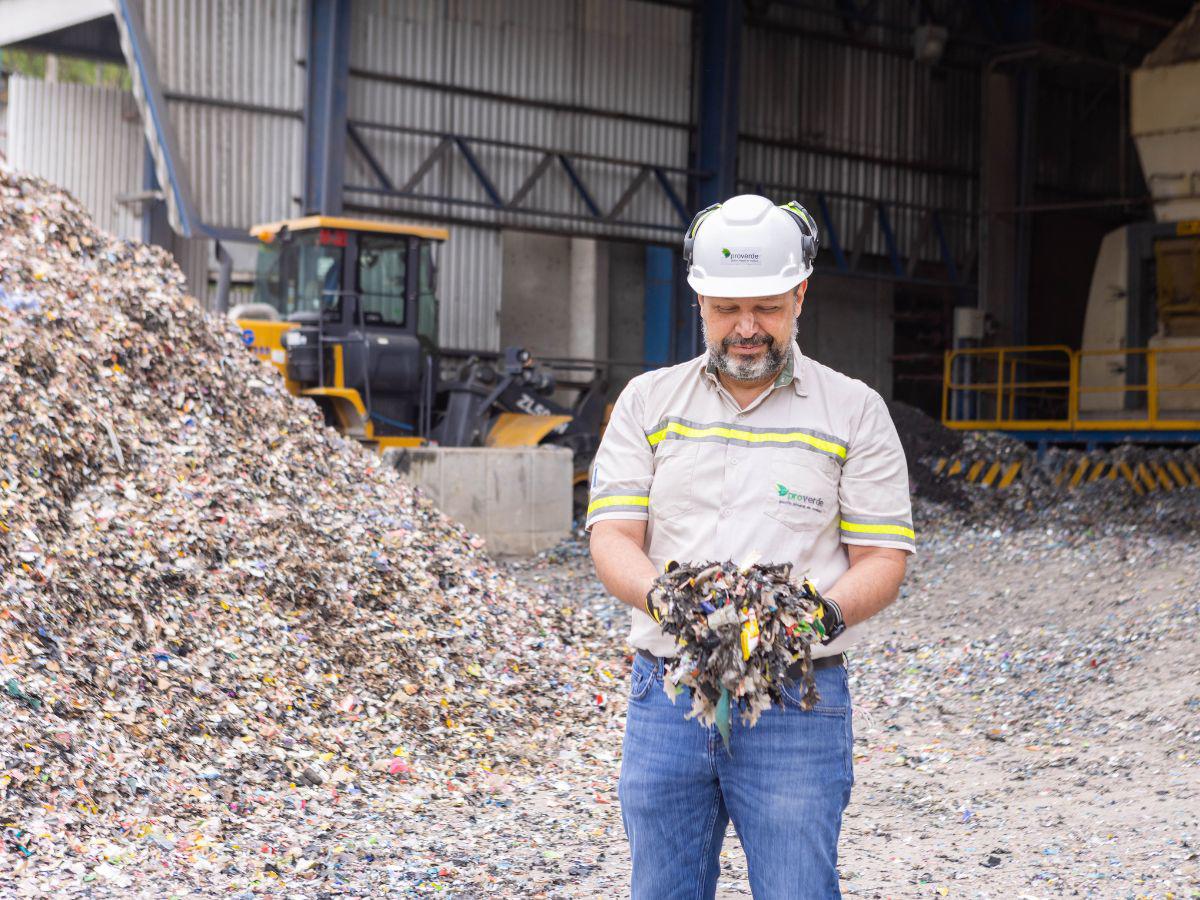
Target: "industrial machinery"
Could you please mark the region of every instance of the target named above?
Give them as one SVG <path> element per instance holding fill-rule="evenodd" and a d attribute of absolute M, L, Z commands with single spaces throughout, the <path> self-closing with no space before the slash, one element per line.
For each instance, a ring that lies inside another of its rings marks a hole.
<path fill-rule="evenodd" d="M 325 413 L 327 423 L 377 449 L 420 445 L 518 447 L 554 442 L 574 451 L 577 479 L 582 478 L 598 444 L 604 409 L 605 385 L 598 377 L 575 387 L 579 396 L 569 408 L 553 399 L 557 385 L 551 373 L 535 365 L 528 351 L 512 348 L 495 365 L 482 355 L 469 358 L 452 381 L 441 379 L 435 249 L 449 234 L 440 228 L 311 215 L 305 218 L 256 226 L 250 232 L 260 240 L 253 302 L 236 306 L 228 314 L 237 321 L 248 347 L 280 370 L 291 393 L 312 398 Z"/>
<path fill-rule="evenodd" d="M 1200 59 L 1194 48 L 1200 33 L 1200 17 L 1191 15 L 1130 75 L 1130 128 L 1154 203 L 1155 220 L 1127 225 L 1107 234 L 1101 243 L 1088 298 L 1081 350 L 1063 346 L 988 347 L 967 345 L 983 343 L 983 320 L 966 309 L 956 320 L 956 349 L 946 354 L 943 394 L 943 423 L 957 429 L 999 429 L 1042 446 L 1048 443 L 1108 444 L 1132 440 L 1150 444 L 1200 444 L 1200 166 Z"/>

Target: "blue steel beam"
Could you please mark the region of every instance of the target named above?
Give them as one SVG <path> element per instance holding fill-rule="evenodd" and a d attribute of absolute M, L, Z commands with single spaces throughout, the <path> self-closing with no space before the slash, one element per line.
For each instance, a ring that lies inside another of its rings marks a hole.
<path fill-rule="evenodd" d="M 367 146 L 352 123 L 347 123 L 347 135 L 382 187 L 393 191 L 396 187 L 378 160 Z"/>
<path fill-rule="evenodd" d="M 304 164 L 305 174 L 303 204 L 306 213 L 331 215 L 342 212 L 346 164 L 347 122 L 347 89 L 349 76 L 351 0 L 309 0 L 308 11 L 306 82 Z"/>
<path fill-rule="evenodd" d="M 739 99 L 741 67 L 741 48 L 744 13 L 742 0 L 699 0 L 699 97 L 694 168 L 702 171 L 692 185 L 693 210 L 698 210 L 733 196 L 737 190 L 737 150 L 739 127 Z M 678 361 L 697 355 L 701 344 L 698 317 L 691 302 L 694 293 L 688 288 L 675 291 L 677 334 L 673 357 Z"/>
<path fill-rule="evenodd" d="M 697 179 L 694 206 L 697 210 L 729 198 L 736 192 L 736 157 L 739 123 L 740 58 L 743 15 L 742 0 L 700 0 L 700 92 L 699 99 L 696 168 L 707 173 Z"/>
<path fill-rule="evenodd" d="M 686 207 L 661 168 L 655 166 L 653 170 L 655 177 L 663 192 L 674 209 L 682 225 L 686 227 L 690 222 L 691 217 L 687 213 Z"/>
<path fill-rule="evenodd" d="M 558 159 L 574 188 L 592 215 L 597 218 L 602 218 L 602 213 L 591 196 L 578 173 L 566 155 L 559 153 Z"/>
<path fill-rule="evenodd" d="M 646 366 L 652 368 L 668 365 L 671 361 L 672 327 L 672 309 L 674 305 L 675 276 L 674 269 L 675 252 L 670 248 L 659 245 L 647 245 L 645 253 L 644 346 L 643 355 Z"/>
<path fill-rule="evenodd" d="M 1146 429 L 1112 430 L 1114 431 L 1080 429 L 1073 431 L 1032 430 L 1003 430 L 1005 435 L 1027 443 L 1050 444 L 1082 443 L 1115 444 L 1130 442 L 1154 444 L 1165 443 L 1195 444 L 1200 443 L 1200 431 L 1190 430 L 1163 431 Z"/>
<path fill-rule="evenodd" d="M 488 197 L 492 205 L 498 207 L 504 207 L 503 200 L 482 166 L 463 138 L 455 136 L 447 136 L 452 138 L 455 145 L 459 150 L 470 169 Z"/>
<path fill-rule="evenodd" d="M 847 272 L 849 267 L 840 242 L 838 232 L 835 226 L 827 199 L 824 193 L 818 193 L 818 205 L 825 227 L 825 236 L 835 259 L 835 263 L 839 271 Z"/>
<path fill-rule="evenodd" d="M 153 199 L 145 202 L 142 208 L 141 225 L 142 242 L 167 248 L 171 247 L 172 232 L 169 220 L 167 206 L 164 199 Z M 156 194 L 162 197 L 162 189 L 157 177 L 154 157 L 149 143 L 144 141 L 143 183 L 142 187 L 147 196 Z"/>
<path fill-rule="evenodd" d="M 946 267 L 949 281 L 957 283 L 959 279 L 957 268 L 943 225 L 940 214 L 936 209 L 932 214 L 932 221 L 943 262 Z"/>
<path fill-rule="evenodd" d="M 146 140 L 151 152 L 157 178 L 167 193 L 167 209 L 172 228 L 184 237 L 193 237 L 205 230 L 194 208 L 187 180 L 182 169 L 177 143 L 167 112 L 166 102 L 158 77 L 156 62 L 142 22 L 139 5 L 129 0 L 116 0 L 114 12 L 122 49 L 131 75 L 132 90 L 142 118 Z"/>
<path fill-rule="evenodd" d="M 894 274 L 898 277 L 904 277 L 904 271 L 900 259 L 898 247 L 894 231 L 883 203 L 878 203 L 877 208 L 879 224 L 884 237 L 888 254 Z"/>
<path fill-rule="evenodd" d="M 651 165 L 622 158 L 544 148 L 533 145 L 370 122 L 351 120 L 347 122 L 347 137 L 374 175 L 374 184 L 345 183 L 342 187 L 344 193 L 429 200 L 466 207 L 588 223 L 646 228 L 669 233 L 678 233 L 690 220 L 690 215 L 672 181 L 672 177 L 700 178 L 710 174 L 702 170 Z M 403 184 L 398 184 L 371 149 L 366 134 L 371 129 L 438 139 L 438 143 Z M 477 149 L 501 148 L 523 154 L 537 154 L 538 160 L 523 182 L 507 200 L 501 195 Z M 560 165 L 588 211 L 579 213 L 531 208 L 522 205 L 552 166 Z M 416 189 L 435 167 L 447 162 L 447 153 L 460 153 L 487 199 L 468 197 L 461 190 L 448 195 L 420 192 Z M 595 164 L 610 168 L 632 170 L 634 174 L 611 209 L 604 213 L 579 173 L 580 163 Z M 633 221 L 622 217 L 635 196 L 653 176 L 671 210 L 660 213 L 662 220 L 649 222 Z M 354 202 L 348 205 L 359 211 L 383 211 L 377 208 Z"/>

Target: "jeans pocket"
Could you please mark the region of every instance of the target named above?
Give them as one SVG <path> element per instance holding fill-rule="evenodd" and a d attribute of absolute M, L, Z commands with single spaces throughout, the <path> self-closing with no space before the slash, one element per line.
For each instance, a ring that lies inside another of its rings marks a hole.
<path fill-rule="evenodd" d="M 779 683 L 784 707 L 812 714 L 846 718 L 850 713 L 850 705 L 847 692 L 839 682 L 840 678 L 826 678 L 817 673 L 817 689 L 819 697 L 816 704 L 810 710 L 804 710 L 802 703 L 806 688 L 801 680 L 786 679 Z M 840 667 L 834 670 L 823 670 L 830 672 L 845 671 Z"/>
<path fill-rule="evenodd" d="M 635 662 L 631 674 L 631 682 L 629 698 L 631 702 L 644 699 L 648 693 L 654 681 L 654 671 L 652 666 L 643 660 L 635 657 Z"/>

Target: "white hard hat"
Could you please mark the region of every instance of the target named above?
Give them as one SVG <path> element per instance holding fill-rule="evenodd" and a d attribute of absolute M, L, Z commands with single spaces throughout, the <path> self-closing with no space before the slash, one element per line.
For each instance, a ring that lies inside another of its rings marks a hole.
<path fill-rule="evenodd" d="M 752 297 L 773 296 L 790 290 L 811 275 L 818 244 L 817 227 L 811 216 L 796 202 L 777 207 L 769 198 L 756 195 L 739 195 L 721 204 L 715 204 L 697 214 L 684 236 L 684 255 L 688 269 L 687 281 L 698 295 L 720 297 Z"/>

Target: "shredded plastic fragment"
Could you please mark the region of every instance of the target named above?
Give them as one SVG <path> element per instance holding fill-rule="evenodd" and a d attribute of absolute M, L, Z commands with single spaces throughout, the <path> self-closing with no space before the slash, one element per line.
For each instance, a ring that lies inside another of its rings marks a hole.
<path fill-rule="evenodd" d="M 663 630 L 675 637 L 680 653 L 666 664 L 664 688 L 673 701 L 681 686 L 691 690 L 692 706 L 689 716 L 704 725 L 717 727 L 728 748 L 732 711 L 739 710 L 744 723 L 751 727 L 772 703 L 782 703 L 781 685 L 797 673 L 803 686 L 802 707 L 808 711 L 819 699 L 813 675 L 811 646 L 825 635 L 817 614 L 821 597 L 808 579 L 792 580 L 792 564 L 739 565 L 731 562 L 684 566 L 670 562 L 651 593 L 651 600 L 663 613 Z"/>

